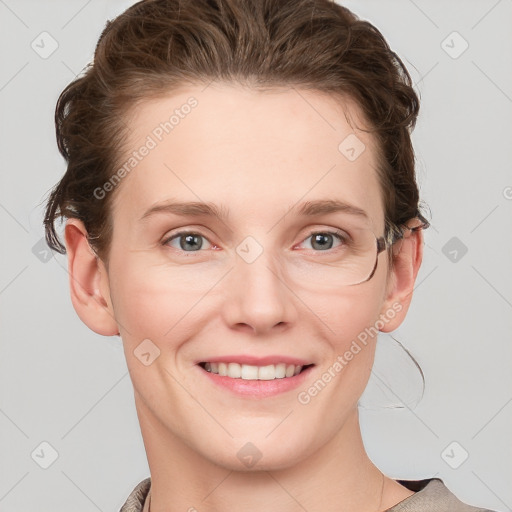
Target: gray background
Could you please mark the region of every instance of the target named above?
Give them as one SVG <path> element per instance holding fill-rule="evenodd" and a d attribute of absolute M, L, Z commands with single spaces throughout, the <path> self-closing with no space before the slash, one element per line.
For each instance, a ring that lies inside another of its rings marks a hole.
<path fill-rule="evenodd" d="M 425 396 L 417 405 L 398 408 L 385 401 L 361 409 L 363 434 L 370 458 L 390 477 L 409 479 L 439 476 L 461 500 L 500 511 L 512 510 L 512 377 L 511 366 L 512 252 L 512 129 L 512 0 L 411 1 L 346 1 L 347 6 L 376 25 L 408 66 L 422 100 L 422 110 L 414 137 L 422 196 L 432 210 L 432 228 L 426 232 L 425 257 L 409 317 L 394 335 L 416 357 L 426 376 Z M 99 337 L 81 323 L 70 304 L 65 257 L 51 257 L 42 244 L 42 200 L 65 170 L 55 144 L 53 116 L 57 96 L 89 60 L 105 21 L 127 7 L 132 1 L 55 1 L 0 0 L 0 134 L 1 156 L 0 213 L 1 238 L 0 309 L 0 511 L 117 511 L 135 484 L 150 474 L 133 403 L 132 390 L 119 338 Z M 417 383 L 417 376 L 407 371 L 407 363 L 390 365 L 393 353 L 384 336 L 377 355 L 376 373 L 389 389 L 388 402 L 407 392 L 406 377 Z M 374 377 L 367 396 L 377 397 Z"/>

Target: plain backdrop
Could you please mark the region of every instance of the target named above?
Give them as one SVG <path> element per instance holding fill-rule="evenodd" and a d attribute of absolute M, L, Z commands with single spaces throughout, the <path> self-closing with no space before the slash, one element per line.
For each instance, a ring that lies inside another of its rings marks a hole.
<path fill-rule="evenodd" d="M 363 434 L 369 456 L 389 477 L 407 479 L 439 477 L 462 501 L 500 511 L 512 510 L 512 339 L 512 171 L 512 1 L 353 0 L 344 4 L 378 27 L 408 67 L 422 101 L 419 121 L 413 136 L 421 194 L 431 211 L 433 225 L 425 234 L 425 257 L 408 319 L 393 335 L 415 356 L 426 377 L 423 399 L 397 400 L 418 390 L 418 377 L 389 336 L 380 339 L 375 368 L 361 411 Z M 85 512 L 118 510 L 136 483 L 150 475 L 133 402 L 133 392 L 119 338 L 98 337 L 81 323 L 70 304 L 65 257 L 51 255 L 43 244 L 42 201 L 66 169 L 55 144 L 53 117 L 58 94 L 90 60 L 104 22 L 131 5 L 131 1 L 79 0 L 0 0 L 0 178 L 0 337 L 0 511 Z M 385 382 L 389 392 L 379 394 L 379 383 Z"/>

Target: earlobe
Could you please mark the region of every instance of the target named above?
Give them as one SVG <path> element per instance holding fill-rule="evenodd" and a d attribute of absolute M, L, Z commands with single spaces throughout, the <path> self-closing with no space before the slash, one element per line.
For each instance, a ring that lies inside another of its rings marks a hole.
<path fill-rule="evenodd" d="M 75 310 L 80 318 L 90 329 L 99 334 L 107 336 L 112 336 L 119 333 L 110 298 L 110 289 L 108 275 L 104 264 L 91 248 L 87 238 L 87 231 L 82 221 L 75 219 L 69 219 L 66 224 L 65 231 L 66 248 L 68 257 L 68 269 L 71 299 Z"/>
<path fill-rule="evenodd" d="M 386 315 L 387 312 L 394 310 L 393 317 L 381 330 L 383 332 L 390 332 L 396 329 L 403 321 L 409 308 L 412 298 L 416 278 L 421 264 L 423 253 L 423 235 L 421 229 L 413 230 L 410 229 L 405 231 L 403 239 L 397 245 L 394 249 L 394 253 L 393 265 L 391 270 L 390 281 L 386 299 L 383 305 L 381 315 Z"/>

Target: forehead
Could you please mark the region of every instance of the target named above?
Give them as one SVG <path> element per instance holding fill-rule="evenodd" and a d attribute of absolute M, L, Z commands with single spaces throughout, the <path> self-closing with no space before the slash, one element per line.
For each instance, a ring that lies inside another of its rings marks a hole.
<path fill-rule="evenodd" d="M 129 130 L 119 164 L 127 169 L 113 202 L 114 224 L 118 215 L 133 221 L 141 216 L 146 209 L 171 197 L 186 201 L 214 203 L 245 218 L 253 217 L 261 223 L 270 222 L 289 205 L 320 199 L 340 200 L 365 210 L 369 217 L 382 225 L 383 205 L 377 171 L 377 153 L 372 136 L 357 129 L 366 127 L 358 106 L 348 99 L 342 100 L 321 92 L 294 88 L 284 88 L 262 91 L 231 85 L 215 83 L 206 86 L 194 86 L 166 96 L 143 101 L 132 110 L 126 120 Z"/>

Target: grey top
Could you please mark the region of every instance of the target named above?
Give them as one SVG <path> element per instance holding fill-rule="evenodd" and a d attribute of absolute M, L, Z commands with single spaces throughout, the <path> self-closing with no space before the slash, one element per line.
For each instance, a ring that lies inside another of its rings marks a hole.
<path fill-rule="evenodd" d="M 437 478 L 416 481 L 396 480 L 402 485 L 416 493 L 408 497 L 385 512 L 494 512 L 487 509 L 479 508 L 468 505 L 460 501 L 454 494 L 450 492 L 441 479 Z M 138 484 L 134 489 L 119 512 L 144 512 L 147 508 L 147 502 L 145 506 L 151 485 L 151 479 L 147 478 Z"/>

